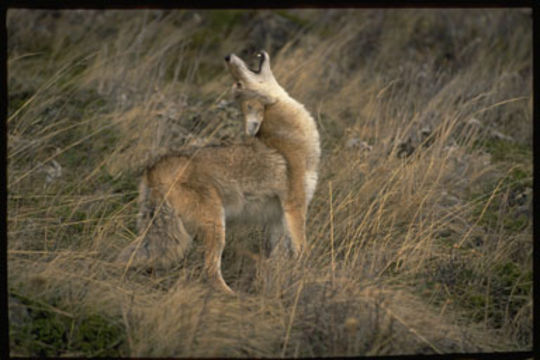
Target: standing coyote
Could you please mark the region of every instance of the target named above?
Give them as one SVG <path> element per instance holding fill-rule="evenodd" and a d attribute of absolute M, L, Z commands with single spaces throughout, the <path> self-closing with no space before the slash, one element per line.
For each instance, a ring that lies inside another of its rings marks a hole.
<path fill-rule="evenodd" d="M 205 252 L 205 270 L 211 284 L 216 288 L 233 293 L 221 275 L 221 258 L 225 243 L 225 224 L 238 223 L 255 223 L 266 225 L 270 230 L 269 248 L 273 249 L 280 239 L 286 239 L 288 247 L 294 256 L 298 256 L 306 249 L 305 228 L 307 207 L 315 190 L 320 152 L 319 135 L 314 120 L 303 106 L 291 97 L 276 81 L 270 68 L 269 55 L 263 51 L 258 54 L 259 65 L 257 70 L 250 70 L 241 59 L 233 54 L 225 57 L 229 70 L 235 81 L 233 91 L 242 108 L 245 133 L 249 136 L 240 144 L 199 148 L 189 153 L 165 156 L 146 170 L 139 186 L 139 199 L 140 209 L 138 221 L 139 238 L 123 250 L 118 257 L 119 262 L 135 265 L 154 265 L 166 266 L 183 258 L 194 237 L 203 240 Z"/>

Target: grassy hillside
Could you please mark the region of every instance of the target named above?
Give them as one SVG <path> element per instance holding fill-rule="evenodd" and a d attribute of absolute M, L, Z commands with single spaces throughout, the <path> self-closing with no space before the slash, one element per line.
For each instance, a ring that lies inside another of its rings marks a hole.
<path fill-rule="evenodd" d="M 322 10 L 267 11 L 50 11 L 8 10 L 8 271 L 11 356 L 85 356 L 294 357 L 531 350 L 532 340 L 532 15 L 527 9 L 454 10 Z M 238 295 L 233 298 L 211 291 L 201 273 L 202 249 L 197 245 L 185 261 L 171 270 L 151 273 L 127 271 L 113 262 L 120 250 L 135 238 L 137 186 L 141 167 L 155 154 L 192 145 L 236 141 L 242 131 L 239 111 L 228 95 L 232 83 L 222 57 L 230 51 L 245 57 L 260 47 L 269 51 L 276 77 L 291 95 L 306 105 L 318 123 L 322 145 L 320 180 L 308 214 L 309 257 L 298 263 L 288 258 L 271 262 L 262 255 L 262 228 L 239 229 L 229 232 L 223 262 L 224 277 Z"/>

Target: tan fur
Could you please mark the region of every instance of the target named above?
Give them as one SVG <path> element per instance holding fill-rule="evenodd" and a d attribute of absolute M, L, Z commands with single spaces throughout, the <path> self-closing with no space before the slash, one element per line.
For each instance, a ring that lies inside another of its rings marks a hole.
<path fill-rule="evenodd" d="M 232 54 L 228 66 L 237 82 L 234 90 L 242 108 L 246 138 L 242 143 L 228 146 L 206 147 L 196 149 L 189 153 L 166 156 L 145 171 L 140 186 L 138 230 L 139 238 L 123 250 L 118 257 L 119 262 L 134 265 L 167 266 L 182 259 L 194 238 L 202 239 L 205 251 L 205 271 L 212 285 L 227 292 L 232 293 L 221 274 L 221 257 L 225 244 L 225 227 L 232 223 L 252 223 L 266 225 L 270 230 L 270 250 L 282 239 L 289 239 L 289 248 L 295 256 L 300 254 L 305 247 L 305 223 L 307 207 L 315 188 L 320 149 L 318 135 L 314 121 L 304 107 L 288 96 L 271 75 L 269 86 L 249 87 L 249 83 L 239 78 L 242 70 L 237 69 L 235 63 L 244 63 Z M 263 53 L 268 67 L 265 76 L 270 72 L 268 55 Z"/>
<path fill-rule="evenodd" d="M 251 71 L 242 60 L 233 54 L 229 55 L 226 59 L 230 72 L 237 82 L 235 88 L 239 98 L 248 99 L 256 99 L 265 105 L 263 121 L 258 132 L 255 136 L 269 147 L 277 150 L 285 159 L 287 163 L 288 185 L 287 194 L 282 204 L 284 211 L 284 219 L 290 237 L 292 249 L 295 255 L 301 253 L 305 248 L 306 243 L 305 234 L 305 226 L 307 207 L 312 197 L 316 185 L 320 152 L 319 136 L 315 122 L 304 106 L 292 98 L 287 93 L 277 82 L 270 68 L 270 59 L 267 53 L 263 51 L 258 54 L 260 63 L 258 73 Z M 244 115 L 247 109 L 243 108 Z"/>

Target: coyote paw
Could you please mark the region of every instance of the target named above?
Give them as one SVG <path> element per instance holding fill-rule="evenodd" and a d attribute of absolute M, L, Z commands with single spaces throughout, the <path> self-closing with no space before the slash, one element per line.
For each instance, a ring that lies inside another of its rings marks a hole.
<path fill-rule="evenodd" d="M 146 263 L 150 260 L 150 256 L 149 252 L 147 248 L 144 244 L 140 244 L 136 241 L 125 248 L 121 251 L 116 260 L 117 263 L 123 264 L 131 266 L 139 266 Z"/>
<path fill-rule="evenodd" d="M 210 282 L 211 286 L 217 291 L 223 292 L 224 293 L 228 295 L 235 295 L 235 293 L 225 282 L 222 278 L 218 278 L 220 279 L 212 279 Z"/>

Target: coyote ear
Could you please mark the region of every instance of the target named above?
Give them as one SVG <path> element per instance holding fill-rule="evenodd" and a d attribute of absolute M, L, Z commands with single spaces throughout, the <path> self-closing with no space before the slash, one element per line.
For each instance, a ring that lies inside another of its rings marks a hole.
<path fill-rule="evenodd" d="M 273 76 L 272 73 L 270 65 L 270 58 L 267 52 L 263 50 L 261 50 L 258 55 L 262 57 L 261 73 L 265 75 Z"/>
<path fill-rule="evenodd" d="M 231 93 L 233 98 L 238 100 L 246 96 L 245 95 L 246 90 L 244 89 L 243 88 L 241 83 L 237 81 L 235 82 L 234 82 L 231 88 Z"/>

